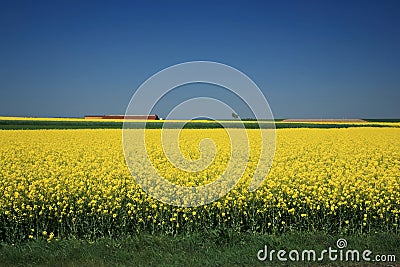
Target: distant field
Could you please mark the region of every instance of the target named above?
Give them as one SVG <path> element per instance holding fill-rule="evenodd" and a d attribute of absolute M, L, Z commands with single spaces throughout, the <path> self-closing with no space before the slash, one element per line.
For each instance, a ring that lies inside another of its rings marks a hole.
<path fill-rule="evenodd" d="M 283 122 L 366 122 L 365 120 L 361 119 L 284 119 Z"/>
<path fill-rule="evenodd" d="M 8 130 L 29 129 L 121 129 L 123 126 L 123 120 L 90 120 L 78 118 L 34 118 L 12 117 L 0 117 L 0 129 Z M 400 127 L 400 121 L 391 120 L 352 121 L 291 121 L 285 121 L 277 120 L 274 127 L 278 129 L 285 128 L 338 128 L 361 127 Z M 242 121 L 230 121 L 222 121 L 227 128 L 242 128 L 242 122 L 247 129 L 266 128 L 273 128 L 274 124 L 269 121 L 261 121 L 259 122 L 250 120 Z M 219 122 L 213 121 L 196 121 L 187 122 L 184 128 L 189 129 L 201 129 L 224 128 Z M 159 129 L 163 127 L 168 128 L 179 128 L 182 122 L 177 120 L 159 121 L 152 120 L 146 122 L 146 128 L 153 129 Z M 130 128 L 141 128 L 143 121 L 138 121 L 132 120 L 129 125 Z"/>

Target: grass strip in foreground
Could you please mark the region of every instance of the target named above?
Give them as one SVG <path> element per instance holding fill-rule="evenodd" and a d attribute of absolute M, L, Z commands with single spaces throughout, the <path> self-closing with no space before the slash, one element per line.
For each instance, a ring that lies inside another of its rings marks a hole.
<path fill-rule="evenodd" d="M 92 242 L 83 240 L 72 239 L 68 240 L 53 240 L 49 243 L 45 240 L 35 240 L 15 245 L 2 244 L 0 250 L 0 266 L 27 266 L 31 265 L 48 266 L 399 266 L 400 250 L 400 235 L 390 233 L 378 233 L 367 235 L 333 235 L 322 233 L 295 232 L 278 235 L 267 235 L 241 234 L 229 231 L 220 232 L 216 231 L 205 234 L 197 234 L 181 236 L 177 236 L 138 234 L 134 236 L 115 238 L 102 238 Z M 347 248 L 362 251 L 366 249 L 372 250 L 374 254 L 391 254 L 396 255 L 397 262 L 380 263 L 363 261 L 359 262 L 331 261 L 327 260 L 320 262 L 281 262 L 277 260 L 273 261 L 259 261 L 256 253 L 266 245 L 270 249 L 290 251 L 294 249 L 299 251 L 312 249 L 318 252 L 331 247 L 337 249 L 336 242 L 339 238 L 345 238 L 348 243 Z"/>

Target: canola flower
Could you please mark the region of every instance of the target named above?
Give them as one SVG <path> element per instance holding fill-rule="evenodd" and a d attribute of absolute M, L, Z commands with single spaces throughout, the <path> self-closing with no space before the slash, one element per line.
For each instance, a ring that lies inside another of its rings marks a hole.
<path fill-rule="evenodd" d="M 248 184 L 256 167 L 260 141 L 256 130 L 246 129 L 250 143 L 250 156 L 245 173 L 237 185 L 224 197 L 207 205 L 191 208 L 170 206 L 152 198 L 137 185 L 126 164 L 122 150 L 121 130 L 116 129 L 54 130 L 0 130 L 0 186 L 3 196 L 0 200 L 0 237 L 3 242 L 13 242 L 25 239 L 44 238 L 51 242 L 55 239 L 69 237 L 93 238 L 105 236 L 114 236 L 145 231 L 171 234 L 213 230 L 214 229 L 268 233 L 298 230 L 319 230 L 331 232 L 344 232 L 399 231 L 400 201 L 400 128 L 347 128 L 343 129 L 278 129 L 275 158 L 270 172 L 259 189 L 248 193 Z M 188 159 L 195 160 L 201 157 L 199 142 L 204 138 L 211 138 L 215 143 L 215 158 L 204 170 L 196 172 L 184 172 L 169 161 L 160 145 L 160 129 L 148 129 L 146 133 L 149 157 L 159 173 L 174 183 L 189 186 L 196 186 L 209 183 L 218 178 L 227 166 L 231 148 L 224 129 L 183 129 L 179 140 L 182 153 Z M 138 167 L 141 161 L 138 157 Z"/>

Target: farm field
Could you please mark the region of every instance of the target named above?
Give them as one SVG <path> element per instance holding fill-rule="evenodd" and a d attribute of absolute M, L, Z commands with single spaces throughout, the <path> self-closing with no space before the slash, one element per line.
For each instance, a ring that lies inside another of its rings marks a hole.
<path fill-rule="evenodd" d="M 113 119 L 95 119 L 73 118 L 41 118 L 19 117 L 10 117 L 0 116 L 0 129 L 9 130 L 42 129 L 121 129 L 123 126 L 123 120 Z M 242 121 L 234 120 L 222 121 L 226 127 L 233 128 L 241 127 L 242 123 L 247 129 L 270 128 L 284 129 L 289 128 L 338 128 L 361 127 L 400 127 L 400 120 L 392 119 L 394 120 L 375 120 L 353 121 L 294 121 L 276 120 L 273 125 L 270 121 L 261 121 L 257 122 L 253 120 L 246 120 Z M 207 120 L 193 120 L 186 123 L 184 128 L 191 129 L 207 129 L 224 128 L 219 122 Z M 152 129 L 171 128 L 179 128 L 182 121 L 178 120 L 150 120 L 146 122 L 146 128 Z M 129 120 L 131 127 L 142 128 L 141 121 Z"/>
<path fill-rule="evenodd" d="M 0 236 L 2 244 L 28 244 L 32 242 L 44 242 L 50 244 L 67 240 L 80 240 L 91 242 L 104 239 L 116 240 L 128 236 L 146 235 L 169 239 L 182 236 L 218 236 L 227 240 L 242 235 L 256 236 L 257 246 L 263 237 L 274 236 L 279 239 L 283 235 L 294 235 L 304 233 L 318 233 L 329 236 L 372 236 L 379 233 L 398 241 L 400 230 L 400 129 L 396 127 L 349 127 L 328 129 L 310 128 L 297 128 L 277 129 L 277 139 L 275 157 L 271 170 L 260 188 L 250 193 L 247 187 L 254 171 L 259 150 L 259 141 L 256 129 L 246 129 L 250 142 L 250 159 L 242 178 L 232 191 L 219 200 L 204 206 L 183 208 L 164 204 L 150 197 L 137 185 L 125 162 L 122 145 L 122 129 L 112 129 L 0 130 L 0 186 L 3 196 L 0 200 Z M 183 155 L 193 160 L 200 157 L 198 145 L 202 138 L 212 138 L 216 145 L 216 158 L 204 171 L 195 173 L 185 172 L 174 167 L 164 155 L 160 142 L 161 129 L 146 129 L 149 156 L 158 172 L 174 183 L 189 186 L 206 184 L 214 180 L 222 173 L 228 162 L 230 150 L 229 140 L 224 129 L 183 129 L 180 138 Z M 399 246 L 391 248 L 398 253 Z"/>

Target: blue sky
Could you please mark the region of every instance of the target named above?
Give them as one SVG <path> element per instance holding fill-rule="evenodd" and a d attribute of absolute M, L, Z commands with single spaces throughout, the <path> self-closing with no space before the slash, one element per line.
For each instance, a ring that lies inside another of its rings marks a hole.
<path fill-rule="evenodd" d="M 35 116 L 82 116 L 86 114 L 123 114 L 133 93 L 150 76 L 171 65 L 194 60 L 207 60 L 220 62 L 235 67 L 253 79 L 264 93 L 276 118 L 400 118 L 400 18 L 400 1 L 195 1 L 8 1 L 0 0 L 0 115 Z M 155 111 L 165 117 L 170 107 L 187 98 L 218 93 L 215 87 L 205 86 L 201 90 L 194 86 L 174 92 L 177 97 L 166 98 Z M 248 117 L 245 109 L 238 109 L 241 117 Z"/>

